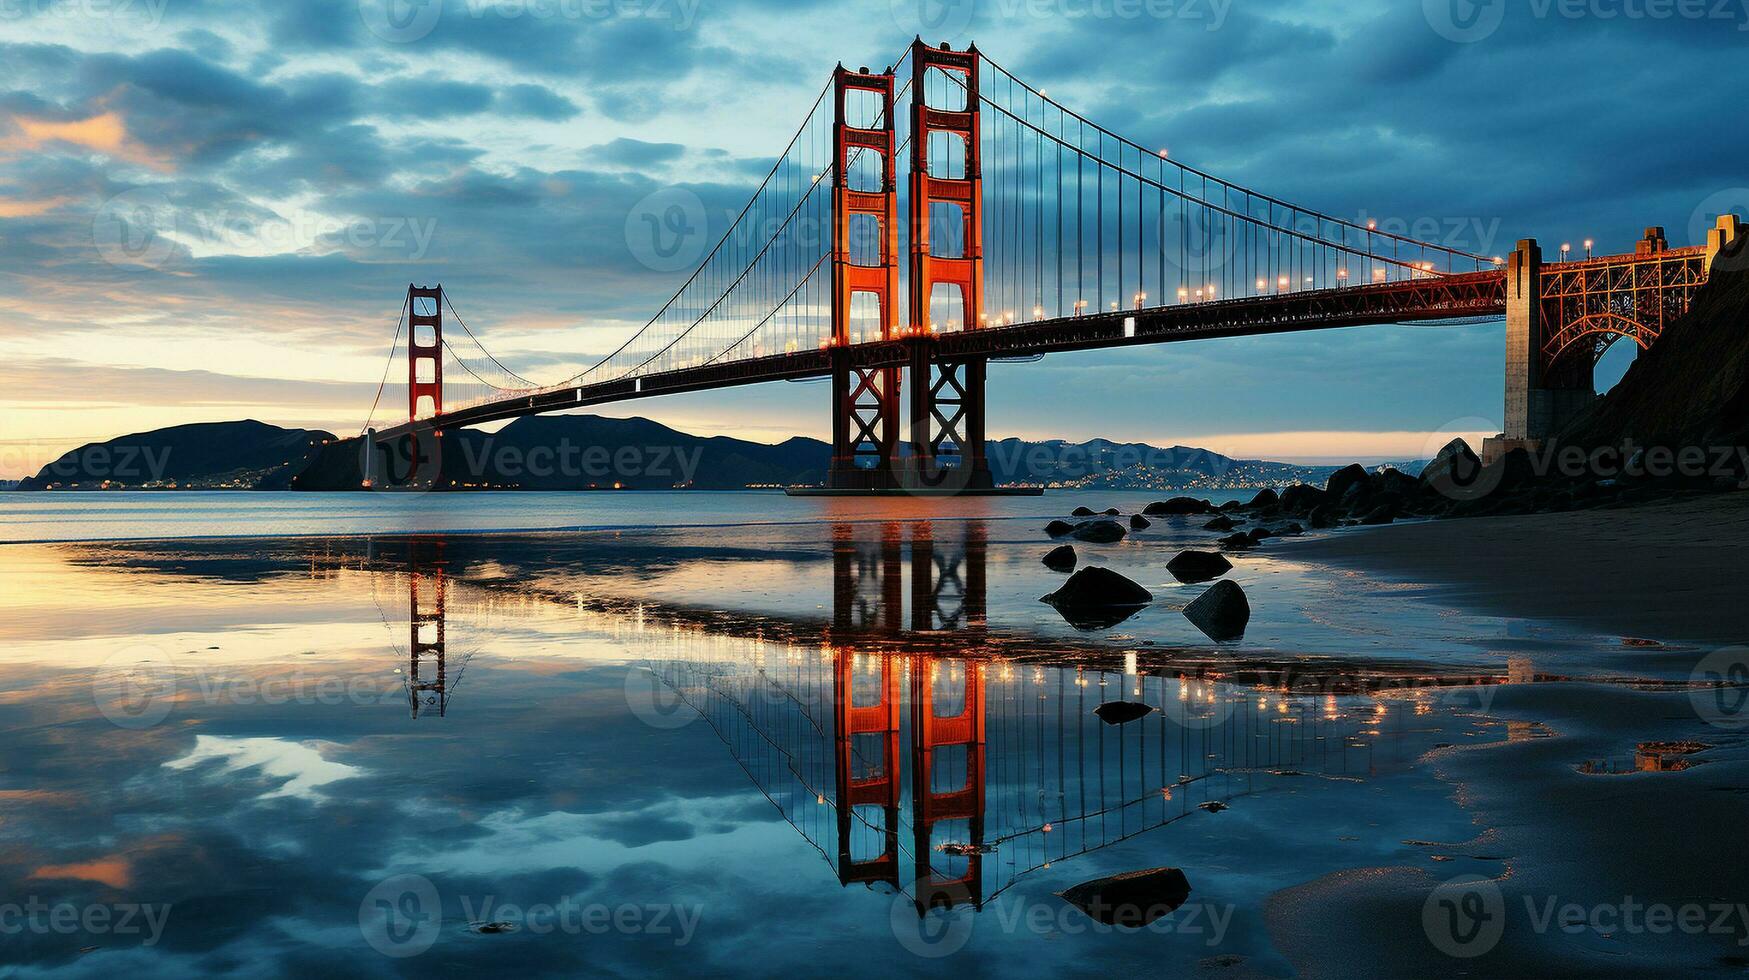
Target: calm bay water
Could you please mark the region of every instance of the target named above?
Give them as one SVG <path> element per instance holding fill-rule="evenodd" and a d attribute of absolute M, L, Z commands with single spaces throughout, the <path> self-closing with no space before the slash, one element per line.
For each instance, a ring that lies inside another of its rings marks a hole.
<path fill-rule="evenodd" d="M 1290 541 L 1235 563 L 1256 615 L 1243 642 L 1210 644 L 1179 613 L 1204 587 L 1178 585 L 1163 568 L 1179 548 L 1210 543 L 1199 521 L 1165 520 L 1119 544 L 1077 549 L 1149 587 L 1156 602 L 1108 630 L 1081 631 L 1037 599 L 1063 581 L 1041 565 L 1043 523 L 1079 505 L 1135 511 L 1157 494 L 1056 494 L 1037 499 L 948 501 L 791 500 L 778 494 L 210 495 L 0 496 L 6 540 L 0 563 L 0 897 L 0 976 L 463 975 L 490 969 L 535 975 L 820 972 L 857 976 L 1242 971 L 1288 975 L 1265 921 L 1270 895 L 1344 869 L 1405 864 L 1492 876 L 1505 870 L 1501 857 L 1454 846 L 1479 830 L 1423 759 L 1431 749 L 1537 737 L 1535 726 L 1490 717 L 1487 692 L 1558 664 L 1564 674 L 1620 672 L 1620 642 L 1448 609 L 1411 584 L 1376 582 L 1295 562 Z M 1177 910 L 1142 929 L 1099 925 L 1055 894 L 1090 879 L 1164 865 L 1183 869 L 1193 890 Z M 1118 699 L 1150 705 L 1147 717 L 1115 727 L 1092 709 Z"/>

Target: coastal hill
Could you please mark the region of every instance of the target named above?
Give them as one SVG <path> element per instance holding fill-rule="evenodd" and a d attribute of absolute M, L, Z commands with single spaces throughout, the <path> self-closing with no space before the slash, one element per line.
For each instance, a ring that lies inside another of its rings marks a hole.
<path fill-rule="evenodd" d="M 325 431 L 283 428 L 254 420 L 189 424 L 121 436 L 107 441 L 88 444 L 66 453 L 19 483 L 17 490 L 186 489 L 284 489 L 335 436 Z"/>
<path fill-rule="evenodd" d="M 496 432 L 453 430 L 443 437 L 440 486 L 468 489 L 568 490 L 619 487 L 629 489 L 732 489 L 820 484 L 829 465 L 830 447 L 820 440 L 796 437 L 773 445 L 732 438 L 694 436 L 643 418 L 615 419 L 590 414 L 522 417 Z M 80 447 L 21 483 L 19 490 L 182 489 L 358 490 L 362 482 L 360 440 L 318 431 L 282 428 L 251 420 L 187 425 L 125 436 Z M 1097 439 L 1079 443 L 1006 439 L 989 443 L 987 455 L 998 482 L 1092 489 L 1207 490 L 1257 488 L 1306 481 L 1322 483 L 1335 468 L 1232 458 L 1189 446 L 1162 447 Z"/>

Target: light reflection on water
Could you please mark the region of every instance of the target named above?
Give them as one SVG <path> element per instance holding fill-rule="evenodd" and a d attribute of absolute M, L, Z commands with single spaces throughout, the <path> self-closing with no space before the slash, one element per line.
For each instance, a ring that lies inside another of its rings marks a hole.
<path fill-rule="evenodd" d="M 1040 604 L 1037 533 L 978 522 L 886 521 L 787 534 L 735 529 L 674 537 L 535 536 L 35 546 L 7 549 L 0 576 L 7 658 L 0 670 L 0 893 L 80 906 L 165 903 L 170 914 L 158 943 L 115 932 L 21 932 L 3 937 L 6 961 L 54 974 L 198 975 L 236 970 L 385 975 L 471 970 L 750 973 L 818 970 L 829 952 L 835 973 L 1050 971 L 1191 969 L 1213 956 L 1240 956 L 1262 972 L 1286 972 L 1263 930 L 1262 905 L 1270 893 L 1340 869 L 1429 860 L 1419 841 L 1467 841 L 1476 828 L 1418 761 L 1432 747 L 1508 738 L 1479 712 L 1492 685 L 1516 678 L 1496 651 L 1444 646 L 1438 627 L 1371 661 L 1281 655 L 1266 641 L 1216 649 L 1185 631 L 1170 585 L 1148 580 L 1162 600 L 1113 634 L 1080 634 Z M 1186 907 L 1138 933 L 1092 929 L 1053 894 L 1092 878 L 1157 866 L 1183 867 L 1193 889 Z M 1299 597 L 1302 613 L 1262 610 L 1262 634 L 1304 632 L 1308 584 L 1268 584 L 1297 574 L 1260 563 L 1239 572 L 1260 596 Z M 1148 703 L 1154 712 L 1121 728 L 1100 723 L 1091 709 L 1111 699 Z M 1170 556 L 1112 550 L 1100 559 L 1146 569 Z M 1463 872 L 1498 873 L 1498 862 L 1460 857 Z M 575 927 L 533 912 L 576 907 Z"/>

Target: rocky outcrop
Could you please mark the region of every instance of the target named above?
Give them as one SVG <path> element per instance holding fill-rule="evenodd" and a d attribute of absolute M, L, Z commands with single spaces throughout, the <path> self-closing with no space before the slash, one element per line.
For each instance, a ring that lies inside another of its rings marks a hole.
<path fill-rule="evenodd" d="M 1185 551 L 1174 557 L 1167 565 L 1168 571 L 1181 582 L 1188 584 L 1204 582 L 1218 578 L 1232 570 L 1233 566 L 1229 560 L 1220 554 L 1201 551 Z"/>
<path fill-rule="evenodd" d="M 1176 910 L 1188 900 L 1191 888 L 1183 872 L 1176 868 L 1155 868 L 1130 872 L 1083 883 L 1058 893 L 1059 897 L 1095 920 L 1106 925 L 1132 929 L 1143 928 Z"/>
<path fill-rule="evenodd" d="M 1187 497 L 1175 497 L 1166 501 L 1150 503 L 1142 513 L 1151 516 L 1179 516 L 1209 513 L 1214 509 L 1208 501 Z"/>
<path fill-rule="evenodd" d="M 1248 600 L 1242 588 L 1232 581 L 1221 581 L 1184 609 L 1183 615 L 1203 633 L 1219 643 L 1242 639 L 1249 622 L 1251 611 Z"/>
<path fill-rule="evenodd" d="M 1122 540 L 1128 534 L 1126 529 L 1120 522 L 1102 517 L 1101 519 L 1089 521 L 1075 527 L 1070 533 L 1075 539 L 1090 543 L 1114 543 Z"/>
<path fill-rule="evenodd" d="M 1065 572 L 1073 571 L 1077 564 L 1078 559 L 1075 551 L 1072 546 L 1064 545 L 1056 548 L 1046 554 L 1042 560 L 1043 564 L 1054 571 Z"/>
<path fill-rule="evenodd" d="M 1057 591 L 1040 600 L 1053 606 L 1072 625 L 1080 629 L 1093 630 L 1110 628 L 1133 616 L 1153 600 L 1153 595 L 1140 585 L 1120 574 L 1099 566 L 1089 566 L 1080 569 Z"/>

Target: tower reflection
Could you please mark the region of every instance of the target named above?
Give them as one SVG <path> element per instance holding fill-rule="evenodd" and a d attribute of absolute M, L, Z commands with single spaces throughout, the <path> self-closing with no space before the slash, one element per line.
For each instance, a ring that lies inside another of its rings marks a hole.
<path fill-rule="evenodd" d="M 1373 770 L 1373 746 L 1390 709 L 1381 701 L 1347 711 L 1328 698 L 1147 673 L 1132 655 L 1123 671 L 1023 665 L 992 658 L 984 647 L 985 527 L 972 525 L 843 525 L 834 530 L 831 626 L 826 642 L 727 644 L 677 633 L 671 655 L 648 664 L 667 687 L 705 719 L 760 791 L 832 867 L 840 881 L 909 894 L 920 914 L 942 907 L 982 906 L 1026 875 L 1301 777 L 1363 778 Z M 1092 710 L 1111 699 L 1145 703 L 1154 711 L 1122 727 L 1105 725 Z"/>

